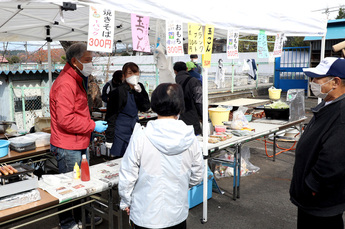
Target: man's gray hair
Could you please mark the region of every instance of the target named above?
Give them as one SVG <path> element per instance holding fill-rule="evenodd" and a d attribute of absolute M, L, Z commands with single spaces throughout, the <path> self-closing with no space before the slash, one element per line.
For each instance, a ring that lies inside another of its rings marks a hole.
<path fill-rule="evenodd" d="M 71 64 L 71 59 L 74 57 L 79 60 L 87 50 L 87 45 L 85 43 L 79 42 L 70 46 L 66 51 L 66 58 L 67 62 Z"/>

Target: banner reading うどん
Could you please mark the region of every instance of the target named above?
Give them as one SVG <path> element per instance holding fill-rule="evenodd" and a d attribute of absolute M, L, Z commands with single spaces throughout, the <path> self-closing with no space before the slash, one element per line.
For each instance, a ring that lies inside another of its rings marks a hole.
<path fill-rule="evenodd" d="M 114 29 L 115 21 L 115 13 L 112 9 L 104 7 L 94 6 L 90 6 L 89 15 L 88 43 L 87 50 L 92 51 L 108 52 L 112 52 L 113 46 Z"/>

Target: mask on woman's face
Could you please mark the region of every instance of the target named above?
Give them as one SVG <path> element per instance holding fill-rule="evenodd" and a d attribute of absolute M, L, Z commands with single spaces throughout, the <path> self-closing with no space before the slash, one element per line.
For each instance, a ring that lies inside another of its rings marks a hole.
<path fill-rule="evenodd" d="M 131 76 L 127 78 L 126 77 L 126 82 L 129 84 L 133 85 L 137 85 L 139 81 L 139 76 L 137 75 L 133 75 Z"/>
<path fill-rule="evenodd" d="M 89 63 L 83 63 L 77 59 L 79 63 L 83 65 L 83 70 L 80 70 L 76 65 L 76 67 L 80 72 L 81 73 L 86 77 L 87 77 L 92 74 L 93 68 L 93 66 L 91 62 Z"/>
<path fill-rule="evenodd" d="M 310 81 L 310 88 L 314 95 L 319 98 L 324 99 L 326 98 L 329 93 L 333 90 L 333 88 L 329 91 L 327 93 L 323 93 L 322 90 L 322 86 L 326 84 L 332 80 L 335 78 L 333 78 L 324 83 L 323 84 L 319 84 L 312 81 L 311 83 Z"/>

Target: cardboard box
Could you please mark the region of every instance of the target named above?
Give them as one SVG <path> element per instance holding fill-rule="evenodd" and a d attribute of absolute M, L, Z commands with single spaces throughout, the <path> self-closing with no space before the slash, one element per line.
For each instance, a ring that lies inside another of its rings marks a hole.
<path fill-rule="evenodd" d="M 192 208 L 202 203 L 203 201 L 203 182 L 201 182 L 201 183 L 189 189 L 188 196 L 189 209 L 190 208 Z M 212 196 L 212 192 L 213 178 L 214 180 L 212 171 L 208 168 L 208 174 L 207 195 L 207 199 L 210 199 Z"/>

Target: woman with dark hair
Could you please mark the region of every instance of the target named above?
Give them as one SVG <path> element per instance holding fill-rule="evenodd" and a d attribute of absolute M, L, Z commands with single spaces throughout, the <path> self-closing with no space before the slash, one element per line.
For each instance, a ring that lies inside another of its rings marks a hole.
<path fill-rule="evenodd" d="M 128 62 L 123 66 L 122 71 L 124 83 L 120 85 L 110 95 L 107 106 L 107 110 L 105 119 L 108 123 L 108 128 L 106 132 L 106 147 L 111 149 L 110 150 L 111 155 L 117 157 L 122 157 L 126 149 L 134 128 L 135 124 L 138 120 L 138 111 L 144 112 L 150 109 L 150 103 L 148 95 L 143 86 L 139 81 L 139 69 L 138 65 L 132 62 Z"/>
<path fill-rule="evenodd" d="M 189 207 L 188 202 L 188 190 L 190 186 L 196 185 L 201 182 L 203 171 L 203 163 L 202 152 L 198 141 L 194 133 L 193 126 L 188 126 L 182 121 L 178 119 L 179 114 L 184 110 L 184 98 L 181 86 L 177 84 L 163 83 L 158 86 L 151 95 L 151 104 L 152 110 L 158 114 L 158 119 L 153 121 L 149 121 L 145 129 L 139 129 L 133 134 L 121 163 L 121 167 L 119 175 L 119 194 L 121 198 L 120 206 L 122 210 L 125 210 L 129 216 L 134 229 L 151 228 L 168 228 L 178 229 L 186 228 L 186 220 L 188 216 Z"/>

